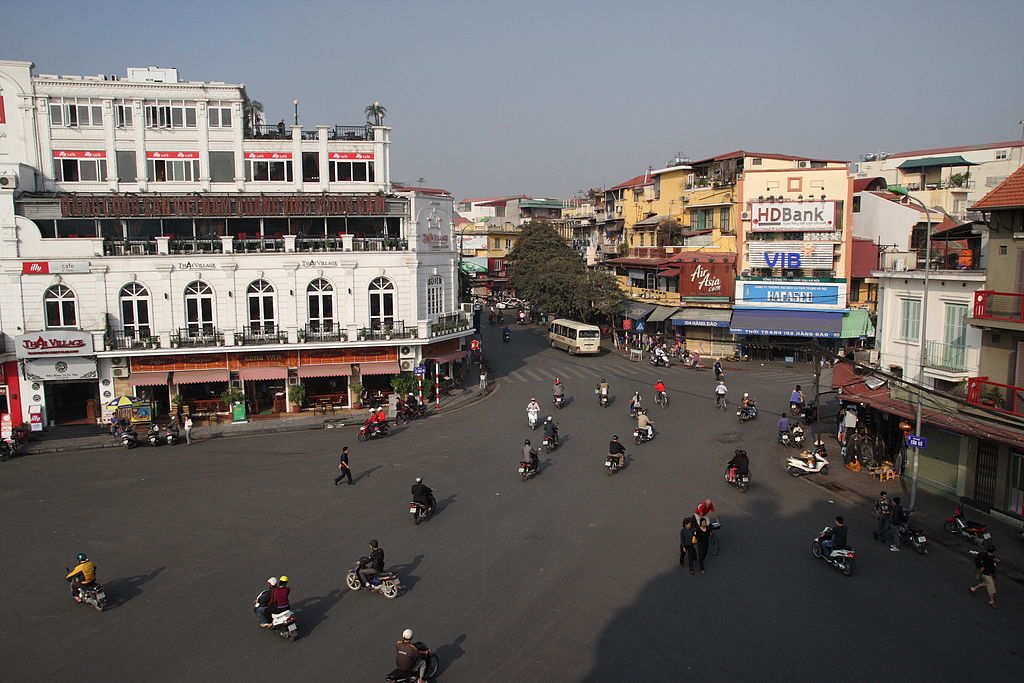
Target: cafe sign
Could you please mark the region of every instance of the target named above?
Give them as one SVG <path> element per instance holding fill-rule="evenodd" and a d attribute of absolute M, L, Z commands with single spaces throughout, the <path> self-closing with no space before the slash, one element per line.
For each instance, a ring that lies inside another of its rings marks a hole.
<path fill-rule="evenodd" d="M 16 357 L 20 359 L 48 356 L 80 356 L 91 355 L 94 351 L 92 334 L 87 332 L 60 330 L 51 330 L 15 336 Z"/>
<path fill-rule="evenodd" d="M 54 274 L 83 273 L 90 273 L 90 267 L 89 261 L 33 261 L 31 262 L 22 262 L 22 273 L 29 275 Z"/>
<path fill-rule="evenodd" d="M 61 215 L 65 218 L 200 218 L 280 216 L 307 216 L 311 217 L 334 216 L 386 215 L 386 198 L 381 195 L 344 195 L 340 194 L 271 196 L 242 196 L 209 194 L 144 196 L 120 194 L 93 195 L 61 195 Z"/>

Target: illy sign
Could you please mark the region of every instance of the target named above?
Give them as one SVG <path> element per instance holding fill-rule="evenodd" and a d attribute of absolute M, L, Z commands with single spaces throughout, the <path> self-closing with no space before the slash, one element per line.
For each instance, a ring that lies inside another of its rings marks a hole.
<path fill-rule="evenodd" d="M 91 355 L 93 351 L 92 333 L 75 331 L 51 330 L 47 331 L 26 334 L 15 337 L 16 355 L 19 359 L 59 355 Z"/>

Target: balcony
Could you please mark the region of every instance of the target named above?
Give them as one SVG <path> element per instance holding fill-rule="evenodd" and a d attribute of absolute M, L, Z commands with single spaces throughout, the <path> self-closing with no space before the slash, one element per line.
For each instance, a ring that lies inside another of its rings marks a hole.
<path fill-rule="evenodd" d="M 234 239 L 232 248 L 234 252 L 240 253 L 285 252 L 285 246 L 283 237 L 252 237 L 240 235 Z"/>
<path fill-rule="evenodd" d="M 933 341 L 926 341 L 925 354 L 925 367 L 949 373 L 963 373 L 967 371 L 967 350 L 965 346 L 959 346 Z"/>
<path fill-rule="evenodd" d="M 437 320 L 431 324 L 431 337 L 442 336 L 456 332 L 466 330 L 471 326 L 471 322 L 466 314 L 459 312 L 439 316 Z"/>
<path fill-rule="evenodd" d="M 415 338 L 417 333 L 417 328 L 414 326 L 406 328 L 403 320 L 393 320 L 392 322 L 372 323 L 370 327 L 360 328 L 358 332 L 359 341 L 368 340 L 383 340 Z"/>
<path fill-rule="evenodd" d="M 217 237 L 210 238 L 178 239 L 171 239 L 168 244 L 169 253 L 174 254 L 214 254 L 223 252 L 223 242 Z"/>
<path fill-rule="evenodd" d="M 989 290 L 980 290 L 975 293 L 974 299 L 973 318 L 978 320 L 995 321 L 1024 324 L 1024 294 L 1000 292 Z"/>
<path fill-rule="evenodd" d="M 679 293 L 675 292 L 631 286 L 624 287 L 627 298 L 649 302 L 668 306 L 672 305 L 679 306 L 681 301 Z M 620 278 L 620 283 L 623 279 L 624 278 Z"/>
<path fill-rule="evenodd" d="M 288 337 L 287 333 L 278 329 L 272 324 L 252 324 L 245 327 L 242 332 L 235 333 L 234 338 L 235 344 L 244 346 L 251 345 L 284 344 L 288 342 Z"/>
<path fill-rule="evenodd" d="M 984 407 L 1018 417 L 1024 417 L 1024 387 L 1013 386 L 989 381 L 987 377 L 978 377 L 968 379 L 967 393 L 966 397 L 968 403 Z"/>
<path fill-rule="evenodd" d="M 224 346 L 224 335 L 215 328 L 211 326 L 205 326 L 191 325 L 186 328 L 179 328 L 177 333 L 171 335 L 171 346 L 177 348 L 196 348 Z"/>
<path fill-rule="evenodd" d="M 353 251 L 371 252 L 372 251 L 406 251 L 409 249 L 408 240 L 403 238 L 385 237 L 357 237 L 353 239 Z"/>
<path fill-rule="evenodd" d="M 138 331 L 128 330 L 119 331 L 108 329 L 105 336 L 105 344 L 107 350 L 126 350 L 151 348 L 160 348 L 160 338 L 151 334 L 151 330 L 147 327 L 142 327 Z"/>
<path fill-rule="evenodd" d="M 105 256 L 134 256 L 153 255 L 157 253 L 157 246 L 155 240 L 141 239 L 129 239 L 127 240 L 104 240 L 103 245 L 103 251 Z"/>
<path fill-rule="evenodd" d="M 372 127 L 368 125 L 356 126 L 347 126 L 335 125 L 326 130 L 326 139 L 330 141 L 370 141 L 374 140 Z M 245 134 L 245 139 L 266 140 L 291 140 L 293 135 L 292 128 L 284 124 L 262 124 L 248 128 Z M 313 128 L 308 130 L 304 129 L 301 132 L 301 140 L 318 140 L 319 129 Z"/>
<path fill-rule="evenodd" d="M 312 324 L 307 324 L 304 329 L 299 331 L 298 336 L 299 342 L 313 343 L 326 342 L 344 342 L 348 341 L 348 335 L 346 330 L 338 323 L 314 323 Z"/>

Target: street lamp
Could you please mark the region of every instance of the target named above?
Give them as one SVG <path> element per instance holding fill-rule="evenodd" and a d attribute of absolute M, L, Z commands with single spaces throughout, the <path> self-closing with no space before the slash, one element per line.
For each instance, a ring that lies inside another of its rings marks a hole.
<path fill-rule="evenodd" d="M 297 127 L 298 123 L 298 110 L 299 102 L 298 98 L 293 100 L 294 112 L 294 123 Z"/>
<path fill-rule="evenodd" d="M 926 214 L 926 236 L 922 307 L 919 328 L 919 357 L 918 384 L 914 430 L 916 436 L 920 436 L 922 429 L 922 401 L 924 381 L 924 371 L 926 360 L 925 338 L 928 304 L 929 278 L 931 255 L 931 220 L 930 211 L 926 205 L 918 199 L 910 195 L 908 190 L 900 186 L 888 187 L 890 192 L 905 197 L 920 207 Z M 911 512 L 915 511 L 919 472 L 920 458 L 920 448 L 915 445 L 912 472 L 911 497 L 909 506 Z M 906 443 L 906 434 L 903 441 Z"/>

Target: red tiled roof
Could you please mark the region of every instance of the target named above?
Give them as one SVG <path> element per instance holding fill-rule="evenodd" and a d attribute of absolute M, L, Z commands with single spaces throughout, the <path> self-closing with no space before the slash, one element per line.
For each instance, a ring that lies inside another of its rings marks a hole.
<path fill-rule="evenodd" d="M 450 194 L 447 190 L 435 188 L 414 187 L 410 186 L 393 185 L 392 189 L 397 192 L 418 192 L 424 194 L 445 195 Z"/>
<path fill-rule="evenodd" d="M 1024 165 L 1018 169 L 999 185 L 987 194 L 971 208 L 985 210 L 1001 208 L 1014 208 L 1024 206 Z"/>
<path fill-rule="evenodd" d="M 464 199 L 459 201 L 459 203 L 476 203 L 493 201 L 498 200 L 503 198 L 501 197 L 485 197 L 487 198 Z"/>
<path fill-rule="evenodd" d="M 626 189 L 638 187 L 642 187 L 648 185 L 652 185 L 654 182 L 653 176 L 649 173 L 645 173 L 607 189 L 607 191 L 614 191 L 620 189 Z"/>
<path fill-rule="evenodd" d="M 873 189 L 883 189 L 887 187 L 887 184 L 884 178 L 880 177 L 874 177 L 872 178 L 862 178 L 853 180 L 853 192 L 857 193 Z"/>
<path fill-rule="evenodd" d="M 886 158 L 897 158 L 921 156 L 945 154 L 976 150 L 995 149 L 1011 147 L 1019 147 L 1024 146 L 1024 141 L 1018 140 L 1013 141 L 989 143 L 974 145 L 941 148 L 909 151 L 891 154 Z"/>
<path fill-rule="evenodd" d="M 732 152 L 690 163 L 694 165 L 709 162 L 744 157 L 742 158 L 751 157 L 799 161 L 816 161 L 834 163 L 850 163 L 846 160 L 836 160 L 822 159 L 803 156 L 796 156 L 772 153 L 766 153 L 750 152 L 743 150 L 739 150 Z"/>
<path fill-rule="evenodd" d="M 454 225 L 457 226 L 465 224 L 470 224 L 473 222 L 466 218 L 465 218 L 460 215 L 456 215 L 454 222 Z"/>

